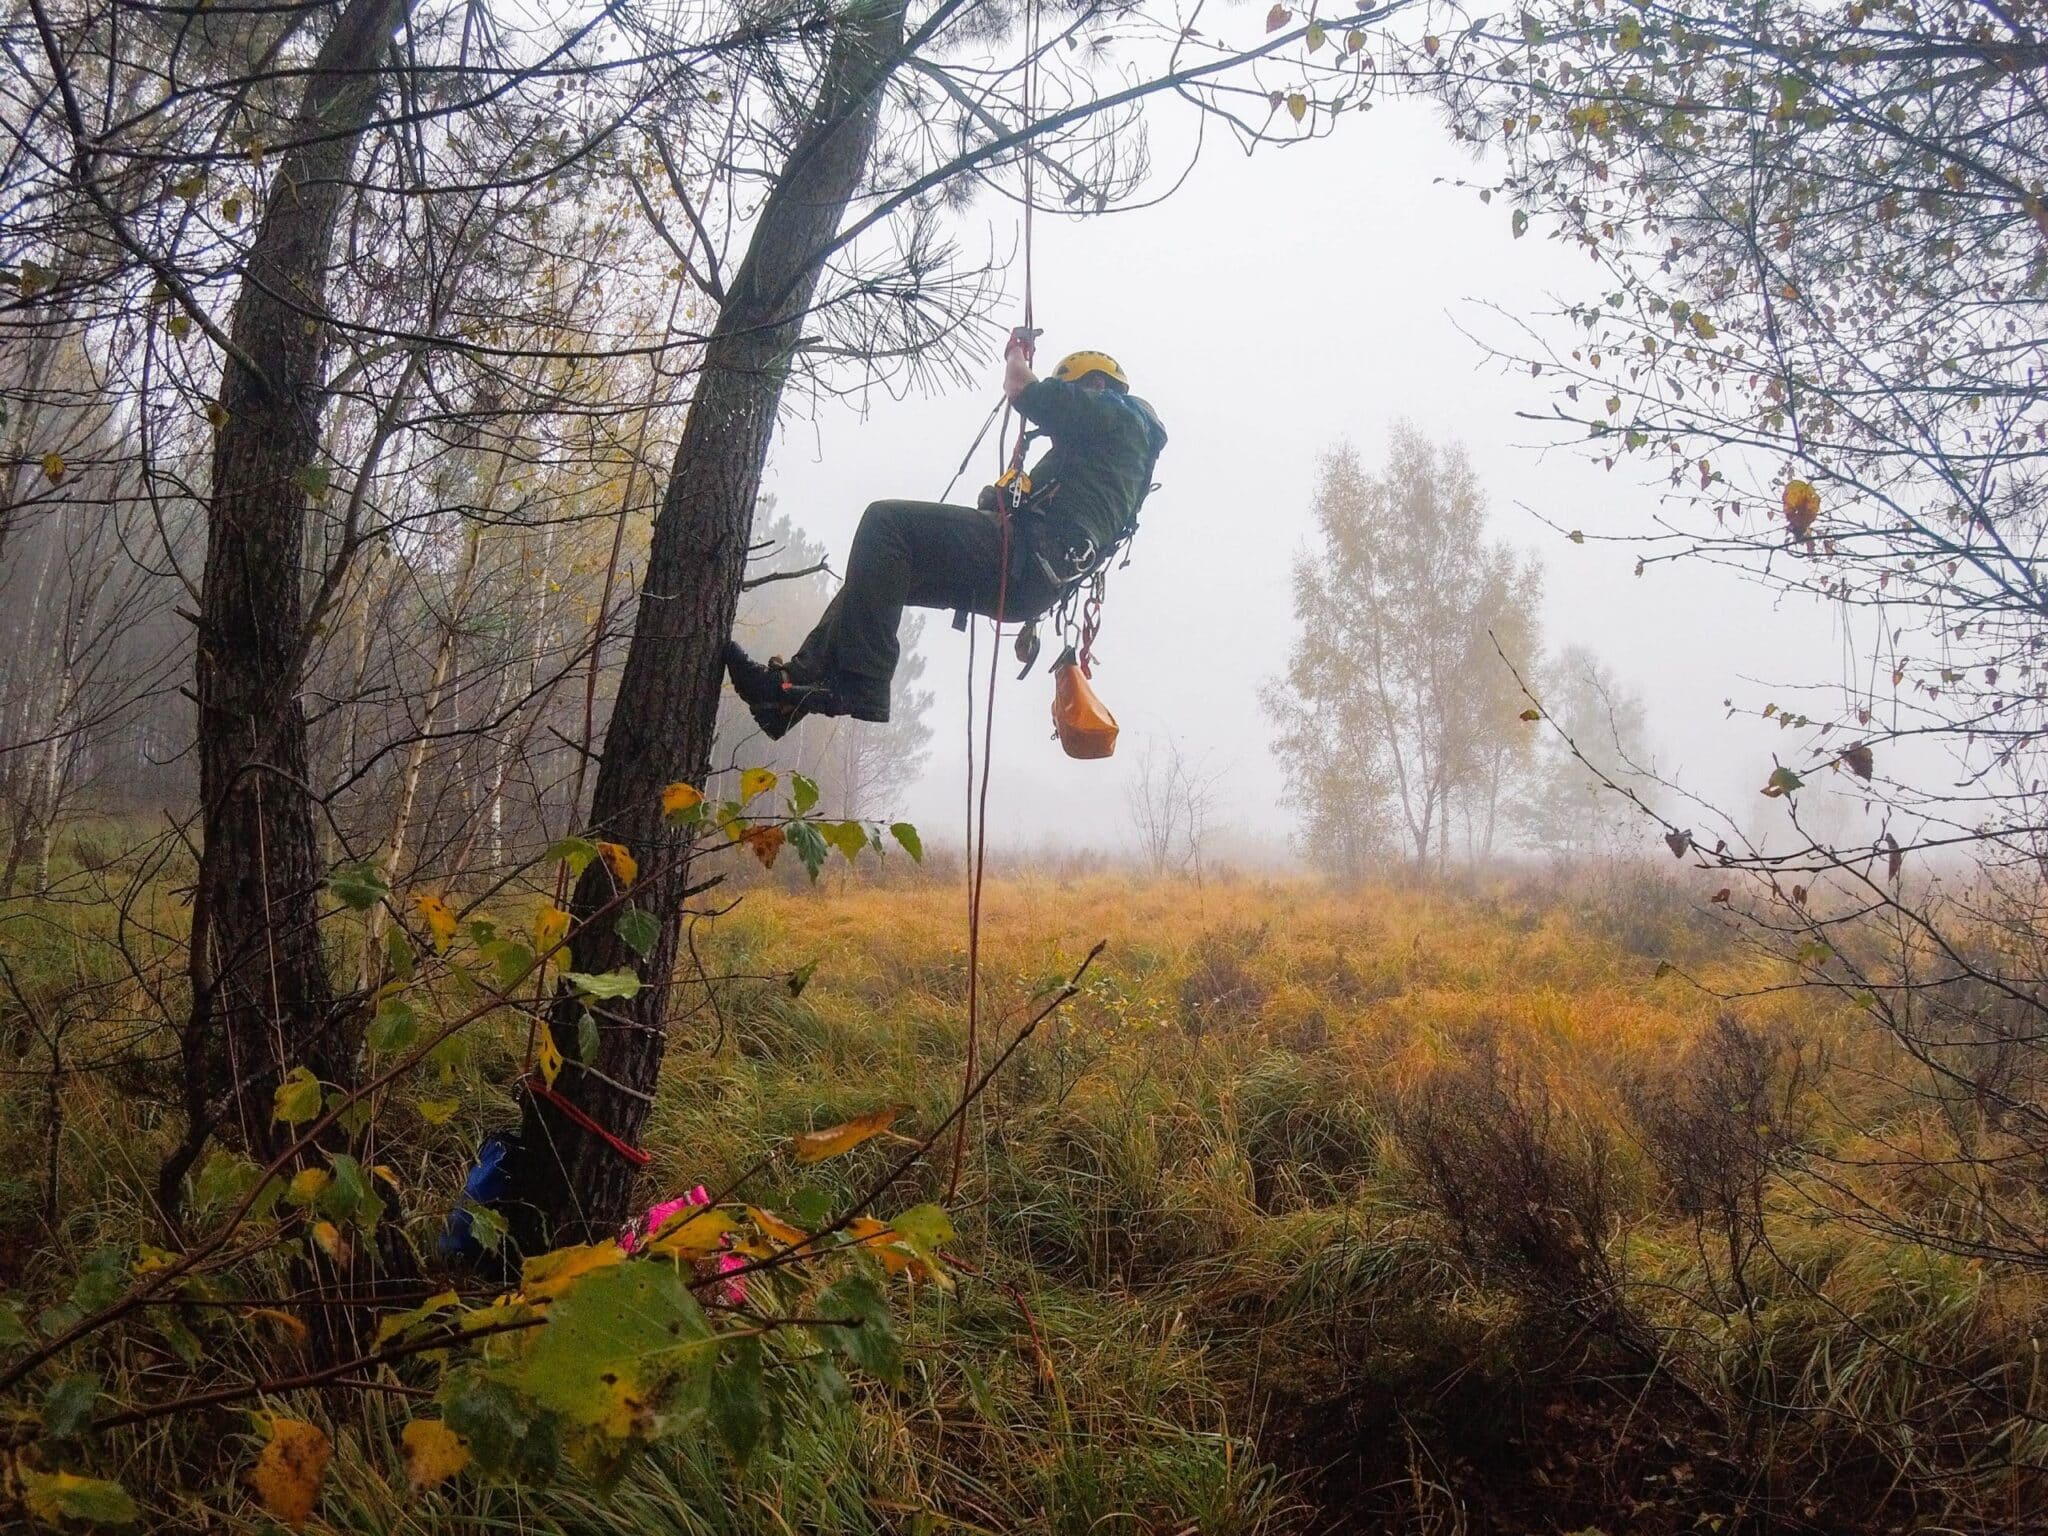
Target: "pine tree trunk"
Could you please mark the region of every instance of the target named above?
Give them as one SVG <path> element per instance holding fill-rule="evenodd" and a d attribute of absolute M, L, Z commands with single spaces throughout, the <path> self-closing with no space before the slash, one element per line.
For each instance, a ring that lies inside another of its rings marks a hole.
<path fill-rule="evenodd" d="M 710 771 L 725 642 L 736 610 L 758 489 L 784 383 L 831 243 L 863 177 L 879 120 L 882 89 L 895 65 L 903 34 L 904 0 L 880 0 L 848 13 L 835 34 L 809 122 L 761 212 L 704 354 L 696 390 L 655 525 L 633 635 L 603 747 L 590 821 L 598 836 L 625 844 L 640 862 L 638 906 L 660 919 L 660 939 L 643 963 L 614 935 L 610 921 L 594 922 L 573 941 L 573 967 L 585 973 L 637 967 L 648 983 L 633 1002 L 601 1005 L 596 1073 L 566 1066 L 555 1088 L 628 1143 L 637 1143 L 665 1051 L 666 979 L 673 970 L 689 866 L 686 840 L 661 820 L 661 789 L 679 779 L 702 785 Z M 516 1240 L 527 1250 L 614 1233 L 629 1212 L 636 1170 L 602 1141 L 529 1096 L 511 1174 L 508 1210 Z M 613 899 L 611 876 L 602 861 L 592 861 L 571 900 L 578 920 Z M 566 1057 L 573 1063 L 582 1006 L 561 995 L 550 1024 Z"/>
<path fill-rule="evenodd" d="M 233 312 L 231 338 L 255 370 L 231 357 L 225 364 L 221 401 L 228 415 L 215 440 L 196 672 L 203 829 L 192 951 L 193 1010 L 184 1045 L 189 1140 L 165 1167 L 160 1192 L 175 1203 L 176 1180 L 218 1120 L 238 1122 L 242 1143 L 260 1152 L 274 1146 L 271 1097 L 280 1073 L 303 1061 L 328 1080 L 343 1080 L 353 1068 L 353 1037 L 338 1024 L 318 927 L 322 881 L 300 692 L 304 656 L 302 570 L 309 490 L 301 474 L 316 462 L 324 394 L 325 298 L 334 232 L 358 146 L 383 92 L 393 33 L 407 13 L 408 0 L 348 0 L 310 68 L 290 147 L 280 158 Z"/>

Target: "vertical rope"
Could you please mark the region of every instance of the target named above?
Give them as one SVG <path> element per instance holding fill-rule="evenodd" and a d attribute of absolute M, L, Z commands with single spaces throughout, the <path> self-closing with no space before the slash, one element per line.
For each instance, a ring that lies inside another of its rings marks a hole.
<path fill-rule="evenodd" d="M 1011 484 L 997 495 L 1000 528 L 999 559 L 986 695 L 979 792 L 975 799 L 973 748 L 973 639 L 970 635 L 968 739 L 968 782 L 970 801 L 968 828 L 969 873 L 967 971 L 967 1023 L 962 1094 L 964 1104 L 979 1073 L 979 955 L 994 721 L 1003 624 L 1006 614 L 1012 527 L 1010 498 L 1016 495 L 1014 475 L 1022 472 L 1028 424 L 1019 417 L 1016 441 L 1010 456 Z M 1024 283 L 1024 329 L 1034 327 L 1034 199 L 1033 154 L 1027 144 L 1022 165 Z M 1039 40 L 1038 0 L 1031 0 L 1027 7 L 1026 52 L 1021 93 L 1023 118 L 1027 128 L 1032 121 Z M 949 1202 L 957 1196 L 962 1175 L 969 1114 L 963 1113 L 956 1125 L 946 1195 Z"/>

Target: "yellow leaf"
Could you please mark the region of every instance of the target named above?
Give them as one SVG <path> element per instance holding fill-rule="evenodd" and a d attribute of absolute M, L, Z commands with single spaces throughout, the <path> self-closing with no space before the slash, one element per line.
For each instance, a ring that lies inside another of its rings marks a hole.
<path fill-rule="evenodd" d="M 321 1220 L 314 1223 L 311 1229 L 311 1237 L 319 1249 L 338 1266 L 347 1264 L 350 1256 L 349 1244 L 344 1234 L 331 1221 Z"/>
<path fill-rule="evenodd" d="M 59 452 L 51 451 L 42 456 L 41 465 L 46 476 L 51 483 L 59 483 L 66 472 L 66 462 Z"/>
<path fill-rule="evenodd" d="M 685 782 L 676 782 L 666 786 L 662 793 L 662 812 L 666 818 L 686 813 L 703 803 L 704 795 L 699 789 Z"/>
<path fill-rule="evenodd" d="M 537 913 L 532 926 L 536 953 L 544 957 L 557 948 L 566 937 L 571 919 L 567 912 L 552 905 L 543 905 Z"/>
<path fill-rule="evenodd" d="M 324 1471 L 332 1453 L 331 1443 L 319 1428 L 303 1421 L 276 1418 L 270 1424 L 270 1438 L 246 1479 L 265 1510 L 294 1531 L 301 1528 L 312 1512 Z"/>
<path fill-rule="evenodd" d="M 309 1339 L 309 1330 L 304 1321 L 295 1315 L 276 1308 L 262 1307 L 252 1310 L 248 1315 L 252 1320 L 260 1319 L 273 1326 L 279 1333 L 288 1337 L 297 1344 L 304 1344 Z"/>
<path fill-rule="evenodd" d="M 438 1419 L 414 1419 L 407 1424 L 402 1434 L 402 1447 L 409 1483 L 414 1492 L 426 1491 L 458 1473 L 469 1463 L 470 1453 L 467 1443 Z"/>
<path fill-rule="evenodd" d="M 555 1299 L 585 1274 L 623 1262 L 628 1254 L 615 1242 L 605 1242 L 567 1247 L 538 1255 L 524 1263 L 521 1276 L 521 1293 L 527 1300 L 537 1302 Z"/>
<path fill-rule="evenodd" d="M 1789 481 L 1783 493 L 1782 502 L 1787 521 L 1795 537 L 1805 537 L 1821 511 L 1820 495 L 1813 485 L 1801 479 Z"/>
<path fill-rule="evenodd" d="M 1309 103 L 1305 95 L 1298 93 L 1292 93 L 1286 99 L 1286 106 L 1290 115 L 1296 123 L 1303 122 L 1308 109 Z"/>
<path fill-rule="evenodd" d="M 792 1138 L 792 1149 L 798 1164 L 810 1164 L 839 1156 L 887 1130 L 905 1106 L 893 1106 L 871 1112 L 830 1128 L 798 1134 Z"/>
<path fill-rule="evenodd" d="M 206 418 L 211 426 L 217 430 L 225 427 L 231 419 L 231 413 L 223 406 L 217 402 L 208 402 L 205 407 Z"/>
<path fill-rule="evenodd" d="M 648 1245 L 651 1252 L 666 1257 L 699 1258 L 720 1251 L 725 1237 L 737 1234 L 742 1230 L 738 1222 L 722 1210 L 699 1209 L 688 1213 L 680 1213 L 665 1224 Z"/>
<path fill-rule="evenodd" d="M 616 842 L 600 841 L 596 845 L 602 858 L 620 884 L 628 886 L 632 885 L 637 877 L 638 869 L 637 861 L 627 847 Z"/>
<path fill-rule="evenodd" d="M 751 802 L 754 798 L 775 788 L 779 779 L 773 771 L 759 767 L 743 770 L 740 777 L 740 797 L 743 804 Z"/>
<path fill-rule="evenodd" d="M 395 1192 L 400 1191 L 402 1187 L 398 1176 L 392 1168 L 384 1164 L 373 1165 L 372 1171 L 373 1175 L 384 1180 Z"/>
<path fill-rule="evenodd" d="M 332 1176 L 327 1170 L 316 1167 L 308 1167 L 295 1174 L 288 1187 L 288 1198 L 292 1203 L 300 1205 L 311 1205 L 325 1192 L 332 1182 Z"/>
<path fill-rule="evenodd" d="M 544 1024 L 538 1032 L 536 1061 L 544 1081 L 548 1086 L 552 1087 L 564 1064 L 564 1058 L 554 1038 L 552 1029 Z"/>
<path fill-rule="evenodd" d="M 446 901 L 436 894 L 420 894 L 415 899 L 415 903 L 429 927 L 437 953 L 445 953 L 456 934 L 458 922 L 455 912 Z"/>
<path fill-rule="evenodd" d="M 801 1229 L 782 1221 L 771 1213 L 751 1205 L 748 1209 L 749 1217 L 765 1235 L 785 1247 L 801 1247 L 809 1241 L 809 1235 Z"/>
<path fill-rule="evenodd" d="M 416 1102 L 414 1107 L 427 1124 L 437 1126 L 447 1124 L 459 1109 L 459 1101 L 454 1099 L 424 1099 Z"/>

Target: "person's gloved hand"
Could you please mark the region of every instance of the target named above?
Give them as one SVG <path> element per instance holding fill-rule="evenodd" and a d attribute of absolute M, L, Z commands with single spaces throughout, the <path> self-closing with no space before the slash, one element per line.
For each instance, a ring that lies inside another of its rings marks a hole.
<path fill-rule="evenodd" d="M 999 509 L 999 491 L 995 485 L 987 485 L 982 488 L 978 495 L 976 505 L 979 511 L 993 513 Z"/>

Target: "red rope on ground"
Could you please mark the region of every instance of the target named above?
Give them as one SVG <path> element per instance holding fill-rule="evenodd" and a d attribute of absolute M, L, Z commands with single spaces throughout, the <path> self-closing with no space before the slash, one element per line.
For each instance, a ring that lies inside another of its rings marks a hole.
<path fill-rule="evenodd" d="M 605 1127 L 542 1079 L 529 1074 L 518 1080 L 527 1092 L 551 1106 L 574 1125 L 603 1141 L 613 1152 L 636 1168 L 645 1168 L 653 1159 L 651 1153 L 630 1144 Z"/>

